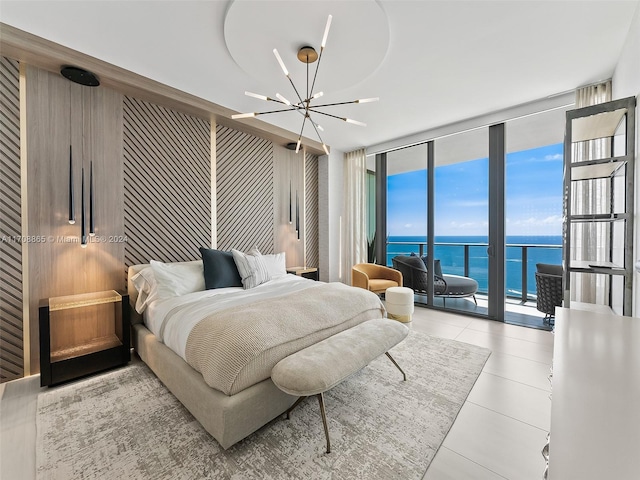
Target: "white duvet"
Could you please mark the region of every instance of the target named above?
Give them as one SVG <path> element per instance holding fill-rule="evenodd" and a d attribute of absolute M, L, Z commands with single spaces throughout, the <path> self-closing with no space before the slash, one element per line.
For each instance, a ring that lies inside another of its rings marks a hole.
<path fill-rule="evenodd" d="M 242 305 L 261 300 L 283 296 L 289 293 L 319 286 L 321 283 L 294 275 L 287 274 L 273 278 L 267 282 L 249 290 L 245 290 L 241 287 L 232 287 L 208 290 L 190 293 L 185 295 L 152 302 L 144 312 L 144 322 L 148 329 L 161 341 L 186 361 L 186 343 L 191 331 L 197 323 L 210 314 L 225 309 Z"/>

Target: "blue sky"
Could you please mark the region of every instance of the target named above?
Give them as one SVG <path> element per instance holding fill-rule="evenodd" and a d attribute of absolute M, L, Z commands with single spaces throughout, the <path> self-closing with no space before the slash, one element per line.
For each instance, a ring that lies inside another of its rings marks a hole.
<path fill-rule="evenodd" d="M 562 207 L 563 147 L 562 143 L 514 153 L 507 154 L 506 203 L 506 235 L 561 235 L 562 223 Z M 488 231 L 488 159 L 484 158 L 436 168 L 436 236 L 486 236 Z M 426 169 L 388 176 L 387 217 L 388 232 L 390 236 L 426 236 Z"/>

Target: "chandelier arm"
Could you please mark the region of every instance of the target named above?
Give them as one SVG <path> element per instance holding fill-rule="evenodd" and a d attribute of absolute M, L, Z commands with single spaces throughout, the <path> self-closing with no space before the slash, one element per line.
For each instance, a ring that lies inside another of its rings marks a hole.
<path fill-rule="evenodd" d="M 312 84 L 311 89 L 308 96 L 310 99 L 313 94 L 313 92 L 316 80 L 319 67 L 324 49 L 324 47 L 321 47 L 320 52 L 316 66 L 316 67 Z"/>
<path fill-rule="evenodd" d="M 300 104 L 304 104 L 304 102 L 301 97 L 294 83 L 290 77 L 290 76 L 287 75 L 287 77 L 291 84 L 298 98 L 299 98 Z"/>
<path fill-rule="evenodd" d="M 355 104 L 359 103 L 359 100 L 355 100 L 353 101 L 349 101 L 341 102 L 326 104 L 314 105 L 313 108 L 325 107 L 350 104 Z"/>
<path fill-rule="evenodd" d="M 324 142 L 321 137 L 316 125 L 314 121 L 309 117 L 316 133 L 320 141 L 323 145 L 323 146 L 325 145 Z"/>
<path fill-rule="evenodd" d="M 325 112 L 319 111 L 313 109 L 309 109 L 309 111 L 315 113 L 327 116 L 341 120 L 346 122 L 346 118 L 345 117 L 341 117 L 331 114 Z"/>
<path fill-rule="evenodd" d="M 262 112 L 256 112 L 255 114 L 256 116 L 261 115 L 263 115 L 275 113 L 286 112 L 290 111 L 299 110 L 299 107 L 297 107 L 291 106 L 293 107 L 287 109 L 277 110 Z"/>

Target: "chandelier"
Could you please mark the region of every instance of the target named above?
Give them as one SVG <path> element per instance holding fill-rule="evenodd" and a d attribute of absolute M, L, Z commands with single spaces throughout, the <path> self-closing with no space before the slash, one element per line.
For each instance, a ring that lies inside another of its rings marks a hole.
<path fill-rule="evenodd" d="M 365 103 L 378 101 L 378 98 L 368 98 L 335 103 L 317 104 L 312 103 L 324 95 L 322 91 L 314 93 L 314 89 L 319 67 L 326 43 L 332 19 L 329 14 L 320 48 L 320 54 L 312 46 L 304 46 L 299 49 L 297 59 L 306 64 L 306 91 L 304 99 L 294 83 L 278 51 L 274 47 L 273 52 L 284 74 L 289 81 L 295 93 L 297 101 L 292 102 L 279 93 L 273 98 L 263 95 L 245 91 L 245 95 L 265 101 L 278 103 L 286 106 L 287 108 L 262 112 L 252 112 L 232 115 L 232 119 L 249 118 L 269 114 L 293 111 L 298 112 L 303 118 L 299 136 L 296 145 L 295 153 L 299 151 L 304 130 L 307 121 L 312 125 L 319 140 L 327 156 L 329 151 L 320 134 L 324 129 L 312 118 L 311 113 L 330 117 L 359 126 L 367 126 L 363 122 L 325 112 L 317 109 L 340 105 Z M 310 85 L 309 65 L 317 61 L 314 75 Z"/>

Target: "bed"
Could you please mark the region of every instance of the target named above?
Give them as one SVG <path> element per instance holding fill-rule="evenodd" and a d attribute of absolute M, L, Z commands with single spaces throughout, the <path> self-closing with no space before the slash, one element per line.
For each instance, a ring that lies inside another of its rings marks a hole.
<path fill-rule="evenodd" d="M 271 368 L 284 357 L 334 334 L 371 319 L 384 317 L 384 307 L 374 294 L 340 284 L 324 284 L 292 275 L 283 275 L 255 288 L 243 292 L 242 288 L 207 290 L 156 302 L 145 311 L 144 318 L 134 309 L 139 293 L 131 279 L 149 264 L 129 266 L 128 275 L 128 287 L 131 309 L 133 347 L 137 353 L 163 383 L 217 441 L 225 450 L 287 410 L 297 399 L 278 389 L 269 377 Z M 271 335 L 271 329 L 286 332 L 297 332 L 298 337 L 290 339 L 260 339 L 254 342 L 266 347 L 258 353 L 251 353 L 252 343 L 247 347 L 236 343 L 246 335 L 242 328 L 249 330 L 264 321 Z M 331 320 L 338 308 L 342 312 L 340 301 L 326 301 L 337 291 L 340 297 L 363 295 L 352 290 L 358 290 L 374 296 L 362 299 L 360 308 L 344 307 L 345 318 Z M 305 314 L 299 315 L 305 296 L 323 302 L 324 308 L 304 308 Z M 207 335 L 198 330 L 204 323 L 215 329 L 209 335 L 218 343 L 213 347 L 205 341 Z M 195 361 L 189 353 L 196 350 L 211 352 L 204 360 Z M 237 367 L 236 351 L 243 351 L 249 359 L 241 367 Z M 248 310 L 254 310 L 259 318 L 264 311 L 264 318 L 243 320 Z M 191 324 L 191 333 L 185 335 L 182 330 L 186 324 Z M 314 325 L 319 325 L 316 331 L 306 331 Z M 281 306 L 291 304 L 291 312 Z M 301 315 L 305 321 L 295 322 Z M 190 340 L 185 348 L 185 336 Z"/>

